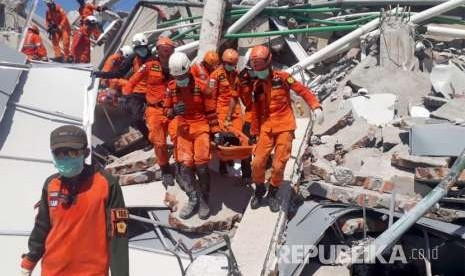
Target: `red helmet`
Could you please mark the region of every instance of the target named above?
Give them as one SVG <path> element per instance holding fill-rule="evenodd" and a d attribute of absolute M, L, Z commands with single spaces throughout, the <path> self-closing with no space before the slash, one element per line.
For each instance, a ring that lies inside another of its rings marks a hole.
<path fill-rule="evenodd" d="M 229 48 L 224 51 L 222 55 L 222 60 L 224 63 L 233 64 L 237 64 L 239 60 L 239 53 L 235 50 L 231 48 Z"/>
<path fill-rule="evenodd" d="M 206 64 L 212 67 L 216 67 L 220 62 L 218 54 L 216 51 L 211 50 L 206 52 L 203 60 Z"/>
<path fill-rule="evenodd" d="M 253 69 L 258 71 L 266 69 L 271 63 L 271 53 L 268 47 L 262 45 L 258 45 L 258 46 L 253 47 L 250 54 L 250 58 L 249 58 L 251 66 Z"/>
<path fill-rule="evenodd" d="M 39 33 L 39 29 L 38 26 L 34 24 L 35 25 L 32 25 L 29 29 L 34 32 L 38 34 Z"/>
<path fill-rule="evenodd" d="M 165 46 L 173 47 L 174 49 L 175 45 L 174 43 L 170 38 L 166 37 L 159 37 L 156 43 L 156 48 L 162 47 Z"/>

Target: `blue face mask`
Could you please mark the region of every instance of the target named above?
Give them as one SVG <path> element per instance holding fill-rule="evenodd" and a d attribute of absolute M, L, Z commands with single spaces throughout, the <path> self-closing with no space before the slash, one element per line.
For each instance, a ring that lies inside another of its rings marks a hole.
<path fill-rule="evenodd" d="M 235 66 L 229 64 L 225 64 L 224 67 L 226 71 L 231 72 L 235 70 Z"/>
<path fill-rule="evenodd" d="M 59 173 L 61 175 L 64 177 L 69 178 L 79 175 L 83 170 L 84 168 L 84 155 L 82 155 L 82 156 L 74 158 L 69 157 L 67 156 L 62 159 L 57 159 L 54 155 L 53 158 L 53 162 Z"/>
<path fill-rule="evenodd" d="M 184 78 L 186 79 L 178 80 L 176 78 L 176 82 L 177 86 L 182 87 L 187 87 L 189 84 L 189 79 L 190 81 L 189 77 Z"/>
<path fill-rule="evenodd" d="M 254 72 L 257 78 L 258 77 L 260 79 L 264 80 L 265 78 L 266 80 L 269 74 L 269 70 L 267 69 L 259 71 L 254 71 Z"/>

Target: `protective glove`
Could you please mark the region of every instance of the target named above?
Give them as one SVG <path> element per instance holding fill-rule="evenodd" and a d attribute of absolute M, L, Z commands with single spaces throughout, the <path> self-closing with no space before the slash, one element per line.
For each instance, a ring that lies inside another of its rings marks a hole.
<path fill-rule="evenodd" d="M 175 104 L 173 107 L 173 116 L 183 115 L 185 112 L 185 103 L 183 102 L 182 102 Z"/>
<path fill-rule="evenodd" d="M 256 144 L 257 140 L 257 137 L 255 136 L 250 136 L 249 139 L 248 144 L 249 142 L 249 146 L 250 145 Z"/>
<path fill-rule="evenodd" d="M 32 272 L 33 271 L 23 268 L 21 268 L 21 272 L 20 275 L 23 276 L 31 276 Z"/>
<path fill-rule="evenodd" d="M 312 111 L 312 120 L 320 125 L 323 123 L 324 119 L 324 117 L 323 112 L 321 108 L 317 108 Z"/>
<path fill-rule="evenodd" d="M 58 32 L 59 28 L 58 30 L 58 25 L 54 24 L 50 24 L 47 30 L 48 36 L 51 37 L 57 32 Z"/>
<path fill-rule="evenodd" d="M 91 77 L 100 78 L 102 76 L 103 72 L 101 71 L 92 71 L 91 73 Z"/>

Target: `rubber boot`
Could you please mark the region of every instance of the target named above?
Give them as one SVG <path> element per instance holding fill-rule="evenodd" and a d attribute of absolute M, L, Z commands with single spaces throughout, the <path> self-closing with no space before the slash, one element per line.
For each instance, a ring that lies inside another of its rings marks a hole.
<path fill-rule="evenodd" d="M 210 175 L 208 165 L 204 164 L 206 165 L 203 165 L 197 166 L 197 172 L 199 180 L 200 193 L 199 212 L 199 218 L 203 220 L 207 220 L 210 215 L 209 201 L 210 187 Z"/>
<path fill-rule="evenodd" d="M 250 204 L 252 209 L 256 209 L 262 206 L 263 196 L 265 195 L 266 191 L 266 189 L 264 183 L 256 183 L 256 186 L 253 198 L 252 199 Z"/>
<path fill-rule="evenodd" d="M 162 183 L 165 187 L 170 186 L 174 186 L 174 177 L 171 171 L 169 164 L 163 166 L 161 166 L 162 178 Z"/>
<path fill-rule="evenodd" d="M 219 161 L 219 173 L 222 175 L 226 175 L 228 174 L 227 163 L 224 161 Z"/>
<path fill-rule="evenodd" d="M 269 190 L 267 196 L 268 203 L 269 207 L 272 212 L 278 212 L 280 209 L 280 204 L 279 200 L 278 195 L 279 188 L 274 186 L 270 185 Z"/>
<path fill-rule="evenodd" d="M 241 160 L 241 165 L 242 179 L 242 183 L 243 185 L 247 185 L 251 184 L 251 157 L 249 157 L 249 158 Z"/>
<path fill-rule="evenodd" d="M 194 177 L 193 168 L 184 166 L 181 167 L 181 174 L 185 181 L 185 191 L 188 197 L 188 201 L 179 212 L 179 217 L 182 219 L 187 219 L 191 217 L 195 214 L 198 209 L 199 205 L 199 200 L 198 195 L 194 188 Z"/>
<path fill-rule="evenodd" d="M 178 162 L 176 162 L 175 165 L 175 179 L 178 184 L 183 191 L 185 191 L 185 181 L 183 177 L 182 176 L 181 171 L 181 167 L 182 165 Z"/>

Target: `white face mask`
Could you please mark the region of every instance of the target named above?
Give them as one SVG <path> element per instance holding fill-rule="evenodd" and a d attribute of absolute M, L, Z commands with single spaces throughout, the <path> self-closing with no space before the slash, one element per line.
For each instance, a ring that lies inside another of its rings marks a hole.
<path fill-rule="evenodd" d="M 137 47 L 139 48 L 135 48 L 134 51 L 139 57 L 143 58 L 147 57 L 148 53 L 148 49 L 145 47 Z"/>
<path fill-rule="evenodd" d="M 187 87 L 189 85 L 189 81 L 190 81 L 189 77 L 185 77 L 187 78 L 180 80 L 176 79 L 176 82 L 177 86 L 182 87 Z"/>

